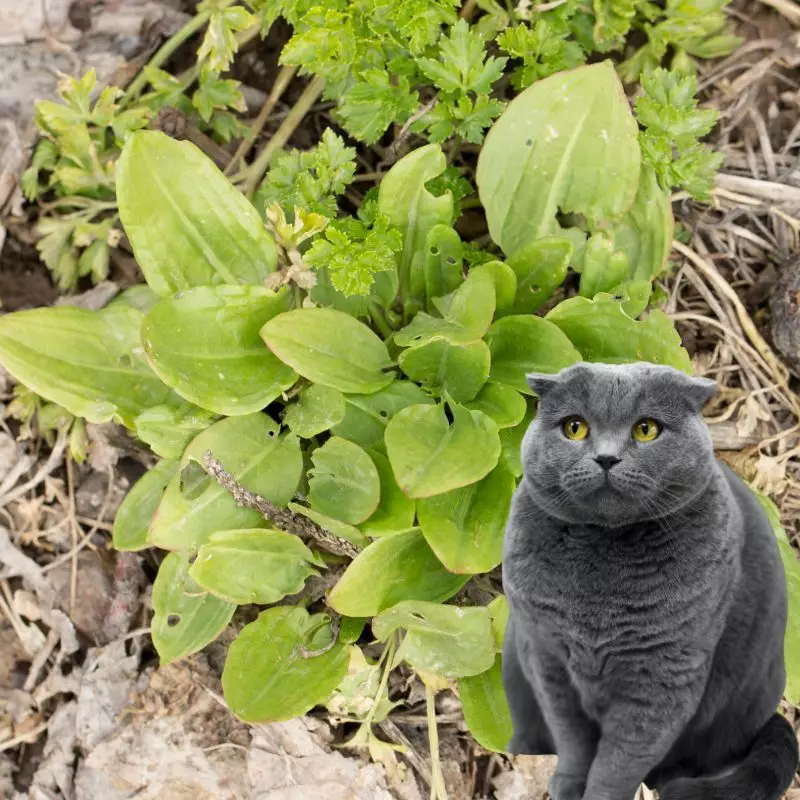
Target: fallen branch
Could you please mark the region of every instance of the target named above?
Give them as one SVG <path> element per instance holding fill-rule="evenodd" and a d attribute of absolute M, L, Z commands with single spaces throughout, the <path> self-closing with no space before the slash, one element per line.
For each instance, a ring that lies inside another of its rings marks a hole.
<path fill-rule="evenodd" d="M 229 492 L 240 507 L 256 510 L 267 520 L 277 525 L 280 529 L 304 538 L 311 538 L 322 548 L 332 553 L 356 559 L 360 551 L 353 543 L 335 534 L 326 528 L 299 514 L 273 504 L 265 498 L 241 486 L 214 456 L 210 450 L 203 457 L 203 465 L 207 473 Z"/>

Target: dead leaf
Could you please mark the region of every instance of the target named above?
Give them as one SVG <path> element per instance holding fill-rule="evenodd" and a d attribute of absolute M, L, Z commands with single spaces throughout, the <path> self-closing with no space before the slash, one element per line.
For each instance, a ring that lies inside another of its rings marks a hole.
<path fill-rule="evenodd" d="M 555 770 L 557 760 L 556 756 L 537 756 L 521 755 L 512 757 L 512 763 L 515 768 L 510 771 L 501 773 L 493 779 L 496 800 L 544 800 L 547 796 L 547 788 L 549 780 Z"/>
<path fill-rule="evenodd" d="M 69 615 L 76 627 L 94 642 L 100 642 L 107 613 L 111 600 L 112 587 L 111 568 L 107 558 L 92 550 L 84 549 L 78 554 L 77 565 L 77 581 L 74 607 L 70 610 L 70 599 L 72 572 L 72 561 L 66 561 L 49 572 L 51 581 L 56 590 L 58 606 Z"/>
<path fill-rule="evenodd" d="M 770 456 L 760 452 L 755 467 L 755 475 L 753 481 L 754 487 L 768 495 L 774 495 L 783 491 L 787 484 L 787 460 L 783 458 Z"/>
<path fill-rule="evenodd" d="M 744 402 L 740 405 L 737 416 L 736 428 L 739 436 L 745 439 L 755 433 L 759 426 L 759 422 L 765 422 L 769 421 L 770 417 L 756 395 L 750 394 Z"/>

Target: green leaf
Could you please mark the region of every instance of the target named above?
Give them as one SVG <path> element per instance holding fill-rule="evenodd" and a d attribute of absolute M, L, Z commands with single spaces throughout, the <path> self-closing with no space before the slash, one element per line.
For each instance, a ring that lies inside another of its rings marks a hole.
<path fill-rule="evenodd" d="M 388 458 L 381 453 L 374 451 L 369 453 L 377 469 L 380 479 L 380 500 L 377 510 L 361 526 L 362 531 L 370 536 L 381 536 L 391 533 L 409 530 L 414 523 L 416 509 L 414 501 L 406 496 L 397 484 Z"/>
<path fill-rule="evenodd" d="M 485 607 L 462 607 L 442 605 L 431 602 L 409 601 L 399 603 L 379 614 L 372 622 L 372 630 L 378 640 L 384 641 L 398 630 L 405 630 L 406 634 L 397 657 L 402 657 L 415 669 L 449 678 L 461 677 L 479 674 L 490 668 L 495 659 L 495 649 L 489 614 Z"/>
<path fill-rule="evenodd" d="M 159 131 L 138 131 L 130 136 L 123 149 L 117 168 L 117 195 L 121 220 L 147 282 L 157 294 L 166 295 L 197 286 L 240 283 L 259 284 L 276 268 L 276 249 L 256 210 L 207 157 L 190 142 L 173 140 Z"/>
<path fill-rule="evenodd" d="M 594 300 L 578 297 L 571 298 L 562 302 L 547 315 L 546 320 L 558 326 L 580 351 L 585 360 L 618 363 L 645 361 L 669 365 L 687 372 L 691 372 L 691 361 L 672 322 L 666 314 L 657 309 L 650 311 L 646 319 L 638 321 L 626 315 L 618 301 L 602 296 Z"/>
<path fill-rule="evenodd" d="M 122 551 L 137 551 L 148 547 L 147 534 L 148 528 L 159 504 L 166 486 L 178 470 L 178 463 L 173 460 L 162 460 L 139 479 L 130 490 L 117 511 L 113 524 L 112 539 L 114 549 Z"/>
<path fill-rule="evenodd" d="M 500 446 L 497 426 L 491 418 L 479 411 L 471 411 L 455 403 L 449 403 L 454 420 L 450 425 L 443 406 L 414 405 L 399 411 L 386 428 L 385 441 L 389 458 L 398 484 L 409 497 L 419 498 L 433 496 L 480 480 L 494 468 L 499 458 Z"/>
<path fill-rule="evenodd" d="M 117 417 L 130 428 L 136 416 L 149 407 L 178 400 L 151 370 L 141 354 L 140 331 L 143 314 L 132 308 L 117 305 L 98 312 L 65 306 L 21 311 L 0 317 L 0 362 L 14 378 L 44 398 L 93 423 L 103 423 Z"/>
<path fill-rule="evenodd" d="M 571 242 L 560 237 L 544 237 L 524 245 L 507 259 L 507 263 L 515 272 L 517 279 L 517 286 L 513 309 L 516 314 L 532 313 L 540 308 L 563 282 L 566 277 L 573 250 Z"/>
<path fill-rule="evenodd" d="M 321 655 L 309 655 L 307 651 L 320 650 L 330 643 L 331 633 L 328 615 L 318 614 L 310 616 L 305 609 L 297 607 L 277 607 L 262 612 L 255 621 L 246 625 L 230 647 L 222 677 L 224 696 L 232 712 L 242 720 L 254 723 L 264 723 L 288 720 L 304 714 L 316 705 L 325 703 L 347 672 L 349 657 L 348 649 L 339 641 Z"/>
<path fill-rule="evenodd" d="M 318 573 L 315 567 L 323 564 L 298 537 L 278 530 L 242 529 L 215 532 L 199 549 L 196 558 L 189 571 L 189 575 L 206 590 L 224 600 L 238 604 L 275 604 L 286 596 L 301 591 L 307 578 Z"/>
<path fill-rule="evenodd" d="M 304 516 L 325 528 L 337 536 L 350 542 L 360 549 L 364 549 L 369 544 L 369 540 L 359 529 L 354 526 L 297 503 L 288 503 L 289 510 Z"/>
<path fill-rule="evenodd" d="M 142 329 L 142 340 L 152 368 L 164 382 L 186 400 L 220 415 L 238 416 L 252 413 L 265 407 L 296 382 L 298 375 L 265 347 L 258 333 L 265 323 L 289 307 L 289 293 L 285 290 L 277 295 L 265 288 L 252 286 L 197 287 L 172 297 L 162 298 L 146 316 Z"/>
<path fill-rule="evenodd" d="M 674 222 L 669 194 L 661 189 L 653 169 L 647 165 L 643 165 L 638 190 L 633 204 L 628 212 L 611 230 L 614 242 L 614 249 L 626 253 L 630 265 L 628 275 L 635 280 L 652 280 L 663 271 L 667 263 L 674 235 Z"/>
<path fill-rule="evenodd" d="M 265 414 L 255 413 L 247 416 L 226 418 L 216 423 L 198 435 L 188 447 L 181 461 L 181 473 L 170 480 L 149 532 L 149 543 L 165 549 L 184 549 L 197 547 L 205 542 L 212 533 L 222 530 L 263 527 L 267 524 L 257 511 L 239 507 L 233 497 L 210 476 L 206 474 L 200 465 L 206 452 L 210 450 L 239 483 L 277 505 L 286 505 L 294 495 L 302 473 L 302 458 L 298 439 L 292 435 L 278 436 L 279 426 Z"/>
<path fill-rule="evenodd" d="M 170 663 L 200 650 L 219 636 L 229 623 L 236 608 L 235 604 L 229 603 L 203 591 L 189 575 L 190 557 L 187 552 L 168 553 L 160 566 L 152 591 L 152 602 L 154 614 L 151 624 L 151 636 L 162 665 Z"/>
<path fill-rule="evenodd" d="M 608 292 L 625 280 L 628 274 L 628 259 L 625 253 L 615 251 L 612 238 L 606 233 L 599 232 L 592 235 L 587 241 L 583 257 L 580 285 L 580 292 L 583 297 L 592 298 L 602 292 Z"/>
<path fill-rule="evenodd" d="M 788 619 L 785 635 L 785 661 L 787 673 L 787 680 L 784 696 L 794 705 L 800 704 L 800 563 L 796 552 L 790 543 L 781 523 L 779 509 L 767 496 L 751 487 L 751 489 L 764 510 L 776 537 L 778 546 L 786 577 L 788 598 Z"/>
<path fill-rule="evenodd" d="M 555 372 L 581 360 L 581 355 L 562 331 L 549 320 L 534 316 L 521 315 L 502 318 L 493 324 L 487 336 L 491 357 L 490 381 L 519 390 L 525 394 L 533 394 L 525 379 L 529 372 Z"/>
<path fill-rule="evenodd" d="M 371 617 L 403 600 L 424 600 L 440 604 L 454 595 L 469 581 L 469 576 L 451 574 L 444 568 L 426 542 L 421 532 L 415 529 L 382 537 L 373 542 L 350 564 L 328 597 L 329 606 L 344 616 Z"/>
<path fill-rule="evenodd" d="M 481 411 L 493 419 L 500 429 L 516 426 L 523 418 L 527 409 L 525 398 L 517 391 L 507 386 L 499 384 L 488 383 L 481 390 L 474 400 L 465 404 L 468 409 Z"/>
<path fill-rule="evenodd" d="M 404 301 L 413 300 L 420 307 L 424 306 L 425 284 L 424 264 L 427 253 L 426 244 L 428 233 L 437 224 L 451 225 L 453 218 L 453 198 L 449 191 L 435 197 L 426 187 L 426 183 L 443 173 L 446 167 L 446 158 L 440 147 L 434 144 L 429 144 L 411 152 L 399 160 L 382 179 L 379 188 L 379 212 L 388 217 L 390 223 L 401 229 L 404 239 L 403 251 L 399 261 L 400 295 Z"/>
<path fill-rule="evenodd" d="M 418 312 L 410 324 L 395 334 L 394 340 L 400 347 L 421 346 L 437 339 L 443 339 L 453 344 L 469 344 L 482 338 L 491 323 L 495 309 L 494 281 L 488 271 L 472 270 L 466 280 L 451 296 L 443 318 L 434 317 L 424 312 Z"/>
<path fill-rule="evenodd" d="M 620 217 L 630 208 L 637 190 L 640 166 L 640 156 L 637 140 L 638 129 L 612 62 L 606 61 L 556 74 L 537 82 L 516 97 L 490 131 L 479 157 L 477 176 L 480 198 L 485 209 L 492 238 L 509 256 L 531 241 L 555 232 L 556 218 L 558 212 L 583 214 L 589 221 L 609 221 Z"/>
<path fill-rule="evenodd" d="M 513 732 L 512 721 L 502 679 L 502 661 L 499 654 L 493 665 L 486 671 L 478 675 L 458 679 L 458 692 L 466 725 L 479 744 L 490 751 L 501 753 L 505 752 Z"/>
<path fill-rule="evenodd" d="M 408 377 L 441 395 L 447 394 L 460 404 L 473 400 L 488 378 L 490 366 L 489 349 L 484 341 L 478 341 L 463 345 L 453 345 L 443 339 L 436 339 L 424 345 L 407 349 L 400 354 L 398 365 Z"/>
<path fill-rule="evenodd" d="M 137 437 L 148 445 L 153 452 L 164 458 L 179 459 L 193 437 L 205 429 L 214 421 L 215 417 L 213 413 L 187 403 L 177 408 L 169 405 L 155 406 L 138 415 L 134 421 L 134 429 Z"/>
<path fill-rule="evenodd" d="M 471 268 L 470 274 L 476 272 L 485 272 L 490 276 L 494 284 L 496 303 L 495 319 L 512 312 L 517 291 L 517 275 L 510 265 L 498 260 L 491 260 Z"/>
<path fill-rule="evenodd" d="M 298 436 L 302 438 L 311 438 L 338 425 L 345 417 L 345 403 L 344 398 L 338 390 L 316 384 L 312 384 L 303 390 L 299 396 L 297 401 L 287 407 L 284 417 L 285 424 Z"/>
<path fill-rule="evenodd" d="M 510 611 L 510 607 L 506 596 L 501 594 L 494 598 L 487 606 L 491 619 L 496 648 L 498 652 L 502 651 L 503 644 Z"/>
<path fill-rule="evenodd" d="M 649 302 L 653 292 L 653 286 L 650 280 L 630 280 L 622 283 L 612 289 L 612 296 L 616 299 L 621 299 L 621 304 L 624 312 L 630 317 L 637 318 L 646 308 Z"/>
<path fill-rule="evenodd" d="M 383 389 L 371 395 L 345 395 L 345 415 L 342 421 L 331 430 L 333 434 L 348 439 L 365 448 L 383 446 L 386 426 L 398 411 L 411 405 L 424 404 L 433 405 L 434 402 L 416 383 L 399 379 Z"/>
<path fill-rule="evenodd" d="M 274 354 L 308 380 L 348 393 L 368 394 L 378 391 L 392 382 L 393 376 L 383 371 L 392 364 L 384 342 L 365 325 L 344 312 L 320 308 L 304 308 L 283 313 L 269 320 L 261 330 L 261 336 Z"/>
<path fill-rule="evenodd" d="M 535 416 L 536 402 L 532 397 L 528 401 L 525 415 L 520 423 L 513 427 L 504 428 L 500 430 L 501 450 L 500 462 L 518 479 L 522 477 L 521 448 L 522 440 L 527 429 Z"/>
<path fill-rule="evenodd" d="M 492 571 L 501 561 L 504 530 L 516 482 L 512 474 L 501 464 L 484 478 L 476 483 L 433 497 L 416 501 L 419 523 L 426 540 L 444 566 L 452 572 L 474 574 Z"/>
<path fill-rule="evenodd" d="M 432 311 L 433 307 L 431 302 L 432 298 L 446 295 L 454 291 L 461 285 L 463 278 L 461 273 L 463 245 L 457 232 L 451 227 L 447 225 L 435 225 L 429 231 L 426 238 L 426 254 L 424 262 L 425 290 L 428 301 L 428 312 Z"/>
<path fill-rule="evenodd" d="M 324 514 L 354 525 L 364 521 L 376 511 L 380 497 L 380 481 L 376 467 L 367 453 L 353 442 L 337 437 L 333 437 L 312 453 L 313 468 L 309 472 L 309 501 L 312 508 Z"/>

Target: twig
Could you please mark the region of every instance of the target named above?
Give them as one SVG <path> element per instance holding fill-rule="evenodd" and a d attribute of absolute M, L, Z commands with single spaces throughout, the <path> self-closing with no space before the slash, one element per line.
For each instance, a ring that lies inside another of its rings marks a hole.
<path fill-rule="evenodd" d="M 389 147 L 386 152 L 384 162 L 391 163 L 397 159 L 398 152 L 408 138 L 410 129 L 413 124 L 431 111 L 436 104 L 438 98 L 434 98 L 422 106 L 408 119 L 399 132 L 396 138 Z"/>
<path fill-rule="evenodd" d="M 307 518 L 290 510 L 276 506 L 260 495 L 256 494 L 241 486 L 214 456 L 209 450 L 203 457 L 203 467 L 224 488 L 230 493 L 239 506 L 256 510 L 267 520 L 274 523 L 282 530 L 303 537 L 314 539 L 320 547 L 332 553 L 356 559 L 360 551 L 354 544 Z"/>
<path fill-rule="evenodd" d="M 785 202 L 795 204 L 800 204 L 800 188 L 790 185 L 725 173 L 717 173 L 716 182 L 718 187 L 733 192 L 740 192 L 769 201 L 781 203 Z"/>
<path fill-rule="evenodd" d="M 296 74 L 297 68 L 293 66 L 284 65 L 273 84 L 271 91 L 258 115 L 250 127 L 250 135 L 244 139 L 237 149 L 225 170 L 225 174 L 230 174 L 238 163 L 244 160 L 253 146 L 255 140 L 266 124 L 273 109 Z"/>
<path fill-rule="evenodd" d="M 66 458 L 67 488 L 68 494 L 67 513 L 70 524 L 70 529 L 72 541 L 72 547 L 69 606 L 69 614 L 72 616 L 74 609 L 77 593 L 77 571 L 78 565 L 77 556 L 78 534 L 80 527 L 75 515 L 75 506 L 74 483 L 72 463 L 72 458 L 69 453 Z"/>
<path fill-rule="evenodd" d="M 393 720 L 394 714 L 392 716 L 378 723 L 377 726 L 389 739 L 404 746 L 405 750 L 402 754 L 409 762 L 424 783 L 430 788 L 432 781 L 430 771 L 423 757 L 419 754 L 410 741 Z"/>
<path fill-rule="evenodd" d="M 34 729 L 25 733 L 21 734 L 17 737 L 0 742 L 0 752 L 15 748 L 20 744 L 31 743 L 47 730 L 47 722 L 45 722 Z"/>
<path fill-rule="evenodd" d="M 430 796 L 431 800 L 448 800 L 439 756 L 439 741 L 435 707 L 435 695 L 433 690 L 426 682 L 425 687 L 427 717 L 432 777 L 432 782 Z"/>
<path fill-rule="evenodd" d="M 800 6 L 790 0 L 759 0 L 764 4 L 774 9 L 787 18 L 791 22 L 796 25 L 800 25 Z"/>
<path fill-rule="evenodd" d="M 64 430 L 60 430 L 56 442 L 46 462 L 30 480 L 1 496 L 0 497 L 0 507 L 4 506 L 20 497 L 30 490 L 36 487 L 58 467 L 60 459 L 66 447 L 68 440 L 68 433 Z"/>

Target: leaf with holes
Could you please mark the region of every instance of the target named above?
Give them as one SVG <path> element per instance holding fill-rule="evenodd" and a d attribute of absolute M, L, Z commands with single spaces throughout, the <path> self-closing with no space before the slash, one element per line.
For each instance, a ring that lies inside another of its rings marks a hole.
<path fill-rule="evenodd" d="M 289 308 L 289 295 L 287 289 L 278 294 L 257 286 L 219 286 L 196 288 L 159 301 L 146 316 L 142 329 L 142 338 L 151 366 L 163 381 L 185 399 L 217 414 L 231 416 L 245 415 L 264 408 L 297 381 L 297 374 L 266 348 L 258 333 L 265 322 Z"/>
<path fill-rule="evenodd" d="M 242 529 L 216 532 L 199 549 L 196 558 L 189 571 L 189 575 L 206 590 L 227 601 L 239 604 L 275 604 L 287 595 L 300 592 L 309 576 L 319 574 L 316 568 L 324 565 L 320 558 L 314 555 L 298 537 L 278 530 Z"/>
<path fill-rule="evenodd" d="M 149 546 L 147 539 L 148 528 L 164 493 L 165 488 L 178 470 L 178 462 L 173 460 L 162 460 L 139 479 L 129 491 L 119 508 L 114 519 L 112 534 L 112 542 L 115 549 L 123 551 L 137 551 Z"/>
<path fill-rule="evenodd" d="M 194 287 L 222 284 L 260 284 L 276 268 L 276 248 L 256 210 L 202 151 L 188 141 L 177 141 L 158 131 L 138 131 L 128 138 L 117 165 L 117 196 L 121 221 L 148 284 L 157 293 L 164 296 Z"/>
<path fill-rule="evenodd" d="M 395 532 L 408 530 L 413 526 L 416 512 L 414 501 L 406 496 L 397 484 L 390 464 L 387 457 L 377 451 L 371 451 L 370 455 L 377 469 L 380 479 L 380 500 L 377 510 L 361 526 L 361 530 L 369 536 L 380 536 Z"/>
<path fill-rule="evenodd" d="M 581 360 L 581 355 L 567 336 L 553 323 L 540 317 L 515 315 L 502 318 L 493 324 L 487 336 L 491 357 L 490 381 L 510 387 L 526 394 L 533 394 L 525 378 L 529 372 L 555 372 Z"/>
<path fill-rule="evenodd" d="M 405 630 L 405 636 L 398 652 L 398 659 L 402 657 L 415 669 L 448 678 L 461 677 L 480 674 L 491 667 L 495 659 L 495 648 L 489 612 L 485 607 L 462 607 L 442 605 L 436 603 L 415 601 L 406 601 L 397 604 L 376 616 L 372 622 L 372 630 L 377 640 L 384 641 L 398 630 Z"/>
<path fill-rule="evenodd" d="M 287 407 L 284 417 L 285 424 L 298 436 L 302 438 L 311 438 L 332 428 L 343 420 L 345 413 L 345 403 L 344 398 L 338 390 L 317 384 L 312 384 L 304 389 L 300 394 L 296 402 Z"/>
<path fill-rule="evenodd" d="M 399 366 L 408 377 L 441 396 L 448 395 L 457 402 L 464 403 L 474 399 L 489 377 L 490 361 L 489 349 L 485 342 L 480 340 L 466 345 L 454 345 L 443 339 L 437 339 L 421 346 L 409 348 L 402 352 L 398 360 Z"/>
<path fill-rule="evenodd" d="M 411 406 L 400 411 L 387 426 L 385 439 L 388 455 L 398 484 L 409 497 L 419 498 L 433 496 L 480 480 L 493 469 L 499 459 L 500 445 L 497 426 L 491 418 L 479 411 L 471 411 L 456 403 L 448 403 L 454 419 L 450 424 L 443 406 Z"/>
<path fill-rule="evenodd" d="M 514 476 L 500 464 L 483 479 L 468 486 L 435 496 L 417 501 L 419 524 L 428 543 L 444 566 L 452 572 L 474 574 L 492 571 L 501 562 L 504 529 L 516 483 Z"/>
<path fill-rule="evenodd" d="M 533 313 L 542 306 L 565 280 L 573 250 L 572 244 L 566 239 L 553 236 L 536 240 L 523 246 L 507 259 L 507 265 L 513 269 L 517 279 L 517 285 L 512 312 L 519 314 Z"/>
<path fill-rule="evenodd" d="M 345 414 L 343 420 L 332 429 L 333 434 L 350 440 L 365 448 L 383 447 L 386 426 L 398 411 L 411 405 L 422 404 L 433 404 L 434 400 L 415 383 L 399 379 L 383 389 L 370 395 L 345 395 Z"/>
<path fill-rule="evenodd" d="M 327 615 L 321 614 L 310 616 L 303 607 L 276 607 L 262 612 L 257 619 L 244 627 L 229 649 L 222 677 L 223 693 L 232 712 L 243 721 L 254 723 L 266 723 L 288 720 L 304 714 L 316 705 L 325 703 L 347 673 L 350 652 L 340 640 L 330 646 L 333 633 Z"/>
<path fill-rule="evenodd" d="M 438 560 L 419 530 L 413 530 L 392 534 L 378 539 L 366 548 L 348 567 L 328 597 L 328 604 L 337 612 L 349 617 L 370 617 L 404 600 L 424 600 L 436 603 L 445 601 L 457 593 L 469 579 L 469 576 L 455 575 L 447 571 Z"/>
<path fill-rule="evenodd" d="M 354 525 L 364 521 L 376 510 L 380 497 L 380 482 L 377 470 L 369 455 L 355 443 L 339 437 L 332 437 L 321 447 L 314 451 L 311 457 L 313 466 L 309 473 L 309 502 L 312 508 L 324 514 Z"/>
<path fill-rule="evenodd" d="M 559 328 L 580 351 L 585 360 L 613 363 L 626 363 L 636 361 L 645 361 L 672 366 L 685 372 L 691 372 L 691 361 L 671 320 L 661 311 L 656 309 L 649 312 L 647 318 L 641 321 L 634 320 L 625 313 L 620 303 L 607 296 L 601 296 L 593 300 L 581 297 L 574 297 L 564 301 L 554 308 L 545 319 Z"/>
<path fill-rule="evenodd" d="M 149 530 L 148 539 L 150 544 L 167 549 L 179 550 L 197 547 L 205 542 L 212 533 L 221 530 L 264 527 L 266 523 L 257 511 L 239 507 L 231 494 L 205 472 L 201 465 L 206 452 L 210 451 L 241 485 L 278 505 L 286 505 L 294 495 L 302 473 L 302 458 L 298 439 L 290 434 L 278 436 L 279 426 L 265 414 L 256 413 L 247 416 L 226 418 L 216 423 L 198 435 L 188 447 L 181 461 L 181 472 L 170 481 Z"/>
<path fill-rule="evenodd" d="M 168 553 L 160 565 L 152 593 L 152 603 L 154 614 L 151 624 L 151 636 L 162 665 L 170 663 L 200 650 L 219 636 L 229 623 L 236 608 L 235 604 L 224 601 L 204 591 L 189 575 L 190 557 L 187 552 Z"/>
<path fill-rule="evenodd" d="M 463 277 L 461 273 L 463 245 L 457 232 L 448 225 L 435 225 L 428 233 L 426 240 L 426 254 L 424 262 L 425 290 L 429 313 L 433 310 L 432 298 L 445 296 L 456 290 L 463 283 Z"/>
<path fill-rule="evenodd" d="M 384 370 L 392 364 L 385 343 L 364 324 L 344 312 L 323 308 L 303 308 L 283 313 L 269 320 L 261 330 L 261 336 L 274 354 L 308 380 L 348 393 L 370 394 L 383 388 L 393 381 L 393 376 Z"/>
<path fill-rule="evenodd" d="M 638 127 L 612 61 L 606 61 L 555 74 L 536 82 L 513 100 L 488 134 L 478 160 L 477 182 L 492 238 L 510 256 L 530 242 L 557 232 L 557 214 L 582 214 L 590 224 L 620 219 L 631 207 L 638 188 L 641 158 L 638 142 Z"/>

